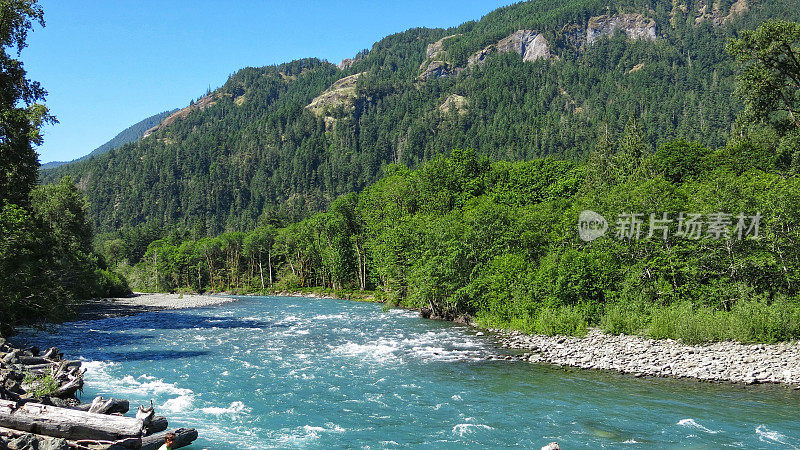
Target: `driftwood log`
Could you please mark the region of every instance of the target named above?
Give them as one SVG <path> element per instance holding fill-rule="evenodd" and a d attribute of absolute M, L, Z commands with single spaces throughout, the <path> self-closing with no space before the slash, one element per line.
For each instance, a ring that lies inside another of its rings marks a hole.
<path fill-rule="evenodd" d="M 117 441 L 87 440 L 74 441 L 61 438 L 57 438 L 0 427 L 0 436 L 10 440 L 21 437 L 29 436 L 34 440 L 38 440 L 38 449 L 49 448 L 63 448 L 63 446 L 55 445 L 59 441 L 66 444 L 68 448 L 80 450 L 93 450 L 113 448 L 118 450 L 139 449 L 141 445 L 141 439 L 137 438 L 130 438 Z M 24 448 L 35 448 L 31 446 Z"/>
<path fill-rule="evenodd" d="M 150 424 L 146 425 L 145 430 L 145 436 L 149 436 L 163 431 L 167 430 L 168 426 L 168 421 L 165 417 L 161 416 L 156 416 L 151 420 Z"/>
<path fill-rule="evenodd" d="M 32 403 L 27 403 L 20 405 L 12 401 L 0 400 L 0 426 L 31 433 L 74 440 L 95 440 L 116 441 L 129 438 L 140 438 L 144 427 L 143 423 L 140 419 L 119 416 L 95 414 L 76 410 Z"/>
<path fill-rule="evenodd" d="M 98 396 L 91 403 L 78 405 L 74 409 L 99 414 L 104 414 L 108 415 L 113 414 L 124 414 L 129 411 L 130 405 L 128 400 L 113 398 L 107 400 L 100 396 Z"/>
<path fill-rule="evenodd" d="M 175 443 L 172 448 L 181 448 L 189 445 L 197 439 L 198 435 L 197 431 L 193 428 L 185 429 L 187 428 L 179 428 L 179 429 L 172 431 L 176 436 Z M 142 438 L 142 445 L 141 450 L 157 450 L 160 446 L 164 444 L 166 432 L 163 432 Z"/>

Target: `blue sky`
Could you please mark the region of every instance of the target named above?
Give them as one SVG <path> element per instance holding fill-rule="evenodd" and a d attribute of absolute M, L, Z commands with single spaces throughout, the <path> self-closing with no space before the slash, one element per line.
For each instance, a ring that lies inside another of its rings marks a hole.
<path fill-rule="evenodd" d="M 45 128 L 45 143 L 38 148 L 41 162 L 68 160 L 83 156 L 130 125 L 158 112 L 184 106 L 210 88 L 221 86 L 230 74 L 243 67 L 269 65 L 306 57 L 318 57 L 337 63 L 386 36 L 413 27 L 449 27 L 474 19 L 513 1 L 505 0 L 301 1 L 225 1 L 185 0 L 153 1 L 39 0 L 45 11 L 46 28 L 37 27 L 30 35 L 22 59 L 31 78 L 41 83 L 49 93 L 46 103 L 61 123 Z"/>

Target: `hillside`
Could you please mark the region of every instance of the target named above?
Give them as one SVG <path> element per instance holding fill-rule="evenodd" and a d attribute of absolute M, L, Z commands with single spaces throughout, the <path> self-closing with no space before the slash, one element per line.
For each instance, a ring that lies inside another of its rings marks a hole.
<path fill-rule="evenodd" d="M 43 170 L 53 169 L 66 164 L 74 163 L 102 155 L 106 153 L 110 150 L 131 142 L 135 142 L 144 135 L 146 131 L 160 123 L 167 117 L 176 111 L 176 110 L 159 113 L 142 120 L 118 133 L 115 137 L 93 150 L 88 154 L 82 157 L 69 162 L 61 161 L 55 161 L 46 163 L 41 165 L 40 169 Z"/>
<path fill-rule="evenodd" d="M 387 37 L 338 66 L 318 59 L 305 59 L 275 66 L 240 69 L 220 88 L 159 124 L 148 136 L 93 159 L 66 165 L 45 173 L 45 181 L 73 174 L 91 200 L 91 218 L 99 231 L 145 224 L 177 224 L 202 235 L 233 229 L 250 229 L 260 222 L 296 220 L 323 209 L 337 196 L 362 189 L 379 178 L 391 162 L 413 167 L 456 148 L 472 148 L 494 160 L 524 160 L 545 156 L 582 160 L 601 134 L 619 135 L 627 123 L 635 120 L 650 147 L 678 136 L 716 147 L 724 145 L 740 106 L 732 97 L 734 64 L 724 52 L 725 41 L 744 28 L 753 28 L 768 17 L 800 19 L 800 2 L 756 1 L 660 1 L 608 2 L 596 0 L 543 0 L 514 4 L 452 29 L 413 29 Z"/>

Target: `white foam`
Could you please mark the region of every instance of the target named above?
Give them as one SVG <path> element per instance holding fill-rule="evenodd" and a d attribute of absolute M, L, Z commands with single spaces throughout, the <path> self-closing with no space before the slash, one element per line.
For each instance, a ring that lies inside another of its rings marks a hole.
<path fill-rule="evenodd" d="M 396 357 L 394 354 L 398 349 L 397 345 L 388 341 L 379 341 L 379 343 L 373 344 L 360 344 L 352 342 L 349 342 L 334 349 L 334 353 L 342 354 L 348 356 L 365 356 L 373 359 L 384 360 Z"/>
<path fill-rule="evenodd" d="M 477 429 L 492 430 L 495 428 L 483 424 L 479 424 L 461 423 L 463 424 L 458 424 L 453 427 L 452 433 L 462 437 L 466 434 L 470 434 Z"/>
<path fill-rule="evenodd" d="M 185 411 L 189 410 L 192 406 L 195 398 L 191 395 L 181 395 L 181 396 L 167 400 L 159 409 L 168 411 L 176 413 Z"/>
<path fill-rule="evenodd" d="M 678 425 L 702 431 L 711 434 L 716 434 L 720 432 L 719 430 L 712 430 L 705 427 L 696 422 L 694 419 L 688 418 L 686 419 L 682 419 L 678 421 Z"/>
<path fill-rule="evenodd" d="M 228 408 L 214 407 L 210 407 L 202 408 L 201 411 L 207 414 L 215 415 L 232 414 L 236 414 L 244 412 L 248 409 L 246 407 L 241 401 L 234 401 Z"/>
<path fill-rule="evenodd" d="M 755 430 L 760 442 L 765 442 L 776 443 L 786 445 L 792 445 L 793 448 L 797 449 L 798 447 L 793 445 L 789 443 L 789 438 L 786 436 L 776 431 L 769 430 L 765 425 L 759 425 Z"/>
<path fill-rule="evenodd" d="M 140 375 L 136 378 L 130 374 L 120 378 L 111 375 L 106 371 L 117 363 L 101 361 L 83 361 L 81 366 L 87 369 L 86 383 L 90 386 L 120 394 L 137 395 L 144 397 L 155 395 L 171 395 L 184 396 L 193 394 L 193 390 L 178 387 L 173 383 L 168 383 L 151 375 L 145 374 Z"/>
<path fill-rule="evenodd" d="M 344 319 L 346 318 L 345 314 L 341 313 L 337 314 L 325 314 L 317 315 L 312 318 L 315 320 L 327 320 L 340 319 Z"/>

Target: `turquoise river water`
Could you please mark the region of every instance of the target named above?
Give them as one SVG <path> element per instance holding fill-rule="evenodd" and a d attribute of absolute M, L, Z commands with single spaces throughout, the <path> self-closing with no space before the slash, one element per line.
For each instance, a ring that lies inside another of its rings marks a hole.
<path fill-rule="evenodd" d="M 426 320 L 407 310 L 385 310 L 373 303 L 281 297 L 246 297 L 242 301 L 206 308 L 143 314 L 130 317 L 71 323 L 56 327 L 52 333 L 25 333 L 17 338 L 18 343 L 59 346 L 66 355 L 83 358 L 88 369 L 83 401 L 98 395 L 128 398 L 133 404 L 155 402 L 157 412 L 170 418 L 170 427 L 189 426 L 199 429 L 200 438 L 191 449 L 338 448 L 458 448 L 468 445 L 492 448 L 538 448 L 554 440 L 564 448 L 800 448 L 800 393 L 783 387 L 719 385 L 678 380 L 642 379 L 607 373 L 563 369 L 520 362 L 485 360 L 486 356 L 501 353 L 490 336 L 476 336 L 476 330 L 450 323 Z"/>

